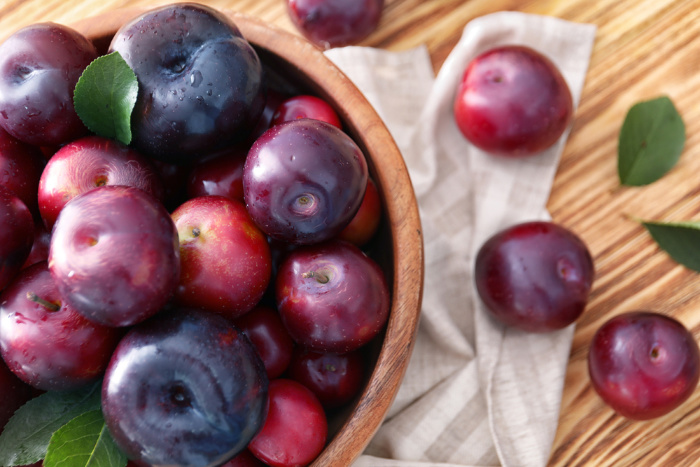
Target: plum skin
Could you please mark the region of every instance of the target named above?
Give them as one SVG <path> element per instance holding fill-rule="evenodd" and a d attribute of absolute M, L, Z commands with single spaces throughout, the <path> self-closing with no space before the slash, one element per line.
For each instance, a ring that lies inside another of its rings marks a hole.
<path fill-rule="evenodd" d="M 262 64 L 253 47 L 247 42 L 233 22 L 220 12 L 202 5 L 185 3 L 169 5 L 152 10 L 122 26 L 111 42 L 109 52 L 117 51 L 133 69 L 139 81 L 139 94 L 132 117 L 133 145 L 143 154 L 172 163 L 192 162 L 209 153 L 245 137 L 258 121 L 265 105 L 265 88 Z"/>
<path fill-rule="evenodd" d="M 270 307 L 260 305 L 249 312 L 238 318 L 234 322 L 248 337 L 258 352 L 264 364 L 270 380 L 282 376 L 289 366 L 294 348 L 294 342 L 287 332 L 276 310 Z"/>
<path fill-rule="evenodd" d="M 253 455 L 270 466 L 279 467 L 305 466 L 311 463 L 323 449 L 328 435 L 328 421 L 322 405 L 312 391 L 300 383 L 290 379 L 278 378 L 269 383 L 269 410 L 262 429 L 253 439 L 248 446 Z"/>
<path fill-rule="evenodd" d="M 475 261 L 474 274 L 477 293 L 490 313 L 502 323 L 530 332 L 548 332 L 566 327 L 578 318 L 586 306 L 594 275 L 594 264 L 588 248 L 580 238 L 567 229 L 555 223 L 543 221 L 533 221 L 515 225 L 498 232 L 481 245 Z"/>
<path fill-rule="evenodd" d="M 21 141 L 38 146 L 49 146 L 60 145 L 87 133 L 73 106 L 73 91 L 78 80 L 85 68 L 99 55 L 93 44 L 81 34 L 69 27 L 53 23 L 38 23 L 21 29 L 8 38 L 0 47 L 0 125 L 9 133 Z"/>
<path fill-rule="evenodd" d="M 268 381 L 263 364 L 246 335 L 224 317 L 205 311 L 179 309 L 155 317 L 132 328 L 117 346 L 106 372 L 102 391 L 102 408 L 107 426 L 116 442 L 130 458 L 155 465 L 187 465 L 206 466 L 219 465 L 241 452 L 262 427 L 267 411 Z"/>
<path fill-rule="evenodd" d="M 119 185 L 105 185 L 80 194 L 67 203 L 60 213 L 54 226 L 49 251 L 49 266 L 62 298 L 88 319 L 113 327 L 131 326 L 155 314 L 166 304 L 179 282 L 181 265 L 177 231 L 170 215 L 159 201 L 139 188 Z"/>
<path fill-rule="evenodd" d="M 242 202 L 217 195 L 208 195 L 190 199 L 177 208 L 171 215 L 178 233 L 181 263 L 181 276 L 175 291 L 175 301 L 182 306 L 204 309 L 223 314 L 229 318 L 234 319 L 250 311 L 263 297 L 272 276 L 272 260 L 269 246 L 264 235 L 252 221 Z"/>
<path fill-rule="evenodd" d="M 45 261 L 41 261 L 21 271 L 17 278 L 0 295 L 0 351 L 9 368 L 22 380 L 33 387 L 44 390 L 65 390 L 78 388 L 98 380 L 106 368 L 120 335 L 117 329 L 93 323 L 78 313 L 62 299 Z M 28 291 L 53 304 L 59 309 L 54 311 L 27 298 Z"/>
<path fill-rule="evenodd" d="M 379 334 L 388 320 L 390 305 L 390 294 L 385 276 L 379 265 L 351 243 L 337 240 L 321 244 L 301 247 L 290 252 L 280 265 L 275 282 L 275 293 L 278 311 L 287 330 L 297 344 L 303 347 L 320 352 L 350 352 L 363 346 Z"/>
<path fill-rule="evenodd" d="M 509 45 L 491 49 L 474 58 L 466 67 L 455 96 L 453 112 L 458 127 L 467 140 L 484 151 L 503 156 L 520 157 L 533 155 L 553 145 L 561 136 L 572 119 L 573 111 L 573 100 L 568 85 L 558 69 L 548 58 L 535 50 L 524 46 Z"/>
<path fill-rule="evenodd" d="M 133 186 L 142 189 L 161 201 L 165 198 L 161 179 L 150 161 L 131 148 L 111 139 L 95 136 L 87 136 L 73 141 L 62 147 L 49 159 L 39 180 L 38 195 L 39 209 L 42 219 L 49 230 L 52 228 L 62 208 L 74 197 L 99 186 L 116 185 Z"/>
<path fill-rule="evenodd" d="M 331 124 L 313 119 L 304 118 L 275 125 L 258 138 L 250 149 L 244 165 L 243 184 L 245 203 L 252 219 L 266 234 L 278 240 L 298 244 L 309 244 L 320 243 L 337 235 L 349 224 L 361 205 L 369 176 L 367 162 L 361 150 L 349 136 Z"/>
<path fill-rule="evenodd" d="M 365 364 L 364 357 L 360 350 L 341 354 L 333 353 L 321 353 L 297 347 L 293 351 L 288 373 L 290 378 L 301 383 L 313 392 L 326 410 L 336 409 L 345 405 L 352 401 L 361 390 L 364 382 Z"/>
<path fill-rule="evenodd" d="M 290 19 L 304 36 L 309 40 L 322 47 L 327 48 L 355 44 L 370 34 L 378 27 L 384 7 L 384 0 L 287 0 L 287 9 Z"/>
<path fill-rule="evenodd" d="M 312 118 L 318 120 L 324 121 L 342 129 L 342 124 L 336 112 L 331 105 L 321 98 L 311 95 L 296 95 L 287 99 L 280 103 L 273 114 L 270 127 L 287 121 L 304 118 Z"/>
<path fill-rule="evenodd" d="M 686 401 L 694 391 L 700 377 L 700 351 L 692 334 L 679 322 L 673 318 L 656 312 L 637 311 L 620 314 L 610 319 L 598 329 L 591 342 L 588 357 L 588 369 L 592 385 L 603 401 L 624 417 L 634 420 L 647 420 L 665 415 Z"/>

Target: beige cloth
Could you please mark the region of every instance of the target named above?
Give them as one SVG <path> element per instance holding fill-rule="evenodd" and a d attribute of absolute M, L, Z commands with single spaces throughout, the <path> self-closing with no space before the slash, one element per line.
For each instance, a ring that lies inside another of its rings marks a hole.
<path fill-rule="evenodd" d="M 520 221 L 548 218 L 546 203 L 566 135 L 555 146 L 535 157 L 519 160 L 490 157 L 467 143 L 458 131 L 452 115 L 453 96 L 467 62 L 478 53 L 496 45 L 515 43 L 528 45 L 548 55 L 564 73 L 577 105 L 583 85 L 595 35 L 595 27 L 552 18 L 511 12 L 501 12 L 474 19 L 466 25 L 462 38 L 434 78 L 427 50 L 423 47 L 399 53 L 359 47 L 332 49 L 325 53 L 351 78 L 373 104 L 395 138 L 406 160 L 419 202 L 424 233 L 426 266 L 424 298 L 418 335 L 407 373 L 387 418 L 368 448 L 356 463 L 355 467 L 410 466 L 541 466 L 547 463 L 557 425 L 563 383 L 574 327 L 543 335 L 526 333 L 506 328 L 490 319 L 475 295 L 472 278 L 473 256 L 485 239 L 502 228 Z"/>

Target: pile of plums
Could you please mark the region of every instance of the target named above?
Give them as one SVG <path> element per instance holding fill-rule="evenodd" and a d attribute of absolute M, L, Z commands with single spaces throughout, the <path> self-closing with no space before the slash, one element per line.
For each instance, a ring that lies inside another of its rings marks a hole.
<path fill-rule="evenodd" d="M 131 119 L 132 143 L 127 146 L 88 131 L 73 108 L 73 90 L 84 69 L 99 55 L 93 44 L 74 30 L 52 23 L 32 25 L 17 32 L 0 46 L 0 266 L 0 391 L 5 401 L 0 412 L 0 431 L 16 408 L 39 392 L 71 390 L 102 380 L 102 411 L 113 440 L 138 465 L 219 465 L 243 457 L 273 465 L 308 465 L 326 444 L 329 413 L 351 402 L 361 390 L 368 369 L 364 351 L 383 331 L 390 309 L 390 291 L 382 268 L 365 253 L 378 228 L 383 207 L 362 150 L 346 132 L 335 110 L 322 98 L 267 85 L 266 66 L 229 18 L 214 10 L 198 4 L 172 4 L 147 12 L 120 27 L 107 52 L 118 52 L 138 77 L 138 97 Z"/>

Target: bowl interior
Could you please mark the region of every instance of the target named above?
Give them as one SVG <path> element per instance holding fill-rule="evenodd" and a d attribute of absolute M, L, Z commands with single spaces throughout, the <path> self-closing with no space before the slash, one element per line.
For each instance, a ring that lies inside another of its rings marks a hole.
<path fill-rule="evenodd" d="M 423 282 L 423 243 L 417 203 L 403 158 L 384 124 L 362 94 L 342 72 L 315 46 L 300 37 L 236 12 L 223 11 L 231 18 L 258 53 L 265 67 L 270 86 L 297 92 L 314 94 L 326 100 L 337 110 L 346 131 L 362 149 L 367 158 L 371 176 L 378 186 L 384 209 L 382 223 L 376 237 L 367 248 L 370 254 L 382 266 L 391 288 L 392 304 L 388 323 L 384 334 L 367 349 L 372 369 L 362 392 L 355 402 L 329 418 L 329 443 L 313 465 L 349 465 L 360 455 L 382 422 L 397 392 L 411 353 L 419 319 Z M 143 9 L 124 9 L 76 23 L 71 26 L 93 40 L 101 53 L 105 53 L 112 37 L 120 25 L 147 10 Z"/>

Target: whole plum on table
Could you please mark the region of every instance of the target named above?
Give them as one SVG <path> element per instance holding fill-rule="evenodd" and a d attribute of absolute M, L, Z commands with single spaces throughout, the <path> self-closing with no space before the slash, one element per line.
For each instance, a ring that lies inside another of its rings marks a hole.
<path fill-rule="evenodd" d="M 157 313 L 169 300 L 179 281 L 181 265 L 177 231 L 170 215 L 159 201 L 141 189 L 118 185 L 110 185 L 96 188 L 76 196 L 63 208 L 54 226 L 49 252 L 49 267 L 63 299 L 88 319 L 105 325 L 118 327 L 133 325 Z"/>
<path fill-rule="evenodd" d="M 207 6 L 191 3 L 167 5 L 147 12 L 122 26 L 113 37 L 109 51 L 118 51 L 136 74 L 139 84 L 139 94 L 132 117 L 133 144 L 141 153 L 172 163 L 191 162 L 234 141 L 245 138 L 257 123 L 265 105 L 265 89 L 262 65 L 255 51 L 227 16 Z"/>
<path fill-rule="evenodd" d="M 385 0 L 288 0 L 287 4 L 289 16 L 294 24 L 307 39 L 324 48 L 328 48 L 354 44 L 358 42 L 376 30 L 380 21 Z"/>
<path fill-rule="evenodd" d="M 117 346 L 105 375 L 102 391 L 102 408 L 107 426 L 115 441 L 131 459 L 154 465 L 214 466 L 222 464 L 243 451 L 262 426 L 267 412 L 268 381 L 263 364 L 247 337 L 224 317 L 204 311 L 174 310 L 155 317 L 132 328 Z"/>
<path fill-rule="evenodd" d="M 0 45 L 0 126 L 17 139 L 38 146 L 51 146 L 60 145 L 88 133 L 73 107 L 73 92 L 76 84 L 83 71 L 98 55 L 94 45 L 78 32 L 66 26 L 52 23 L 38 23 L 19 30 Z"/>
<path fill-rule="evenodd" d="M 272 127 L 256 140 L 249 152 L 244 167 L 243 180 L 244 196 L 247 208 L 253 220 L 267 235 L 281 241 L 299 244 L 319 243 L 335 236 L 349 224 L 359 208 L 365 192 L 368 176 L 368 167 L 363 153 L 354 141 L 338 128 L 325 122 L 307 118 L 289 121 Z"/>
<path fill-rule="evenodd" d="M 584 310 L 593 281 L 594 271 L 593 261 L 587 247 L 580 238 L 567 229 L 552 222 L 535 221 L 515 225 L 498 232 L 482 244 L 477 254 L 474 271 L 476 287 L 479 296 L 492 315 L 503 323 L 529 332 L 545 332 L 563 328 L 574 322 Z"/>
<path fill-rule="evenodd" d="M 505 156 L 519 157 L 532 155 L 553 145 L 561 136 L 571 121 L 573 113 L 573 101 L 568 85 L 558 69 L 547 57 L 529 47 L 511 45 L 494 48 L 479 55 L 468 64 L 458 87 L 454 103 L 454 116 L 459 129 L 471 143 L 487 152 Z"/>
<path fill-rule="evenodd" d="M 659 313 L 638 311 L 625 313 L 613 317 L 600 327 L 592 339 L 588 356 L 588 368 L 592 385 L 603 401 L 624 417 L 636 420 L 645 420 L 665 415 L 680 405 L 691 396 L 697 386 L 700 375 L 700 351 L 692 334 L 678 320 Z"/>

